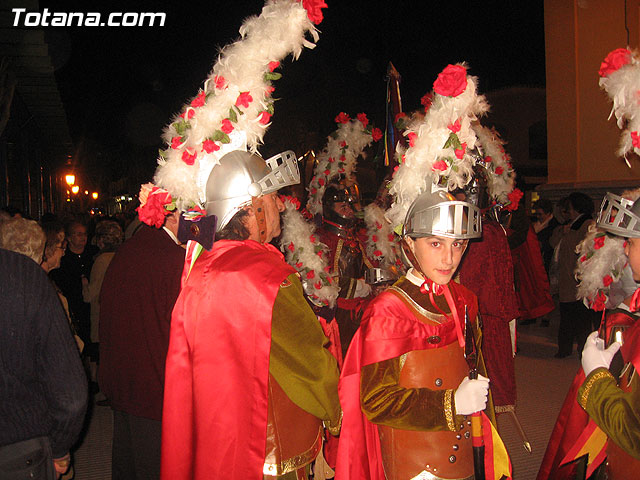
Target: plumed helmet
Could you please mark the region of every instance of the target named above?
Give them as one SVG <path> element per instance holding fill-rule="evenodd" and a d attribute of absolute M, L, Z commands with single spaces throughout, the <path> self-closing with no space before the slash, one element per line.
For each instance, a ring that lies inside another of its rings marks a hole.
<path fill-rule="evenodd" d="M 481 221 L 481 212 L 475 205 L 462 201 L 458 201 L 450 194 L 443 190 L 435 190 L 422 193 L 415 200 L 408 209 L 403 228 L 403 235 L 415 238 L 430 236 L 438 236 L 457 239 L 464 239 L 479 238 L 482 232 Z"/>
<path fill-rule="evenodd" d="M 217 231 L 220 231 L 239 210 L 251 202 L 252 197 L 257 197 L 274 192 L 283 187 L 299 183 L 300 179 L 296 156 L 292 151 L 287 151 L 274 156 L 265 161 L 258 154 L 237 150 L 225 154 L 213 168 L 207 180 L 206 187 L 206 199 L 205 208 L 208 215 L 216 215 L 218 219 Z"/>
<path fill-rule="evenodd" d="M 350 191 L 348 188 L 341 184 L 335 183 L 331 183 L 326 188 L 322 198 L 323 212 L 323 217 L 342 226 L 347 228 L 353 225 L 355 218 L 354 216 L 347 218 L 335 211 L 334 207 L 335 203 L 342 202 L 346 202 L 353 206 L 357 199 Z"/>
<path fill-rule="evenodd" d="M 616 235 L 624 237 L 640 238 L 640 199 L 633 201 L 608 192 L 604 198 L 601 206 L 597 221 L 597 227 Z"/>

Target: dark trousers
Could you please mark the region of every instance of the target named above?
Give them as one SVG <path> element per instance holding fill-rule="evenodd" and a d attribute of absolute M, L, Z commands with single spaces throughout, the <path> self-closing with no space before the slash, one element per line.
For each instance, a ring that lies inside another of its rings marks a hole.
<path fill-rule="evenodd" d="M 572 354 L 574 341 L 576 341 L 578 346 L 577 353 L 581 353 L 587 337 L 599 323 L 599 313 L 589 309 L 580 301 L 573 302 L 559 302 L 560 318 L 560 322 L 558 334 L 558 353 L 561 355 L 568 355 Z"/>
<path fill-rule="evenodd" d="M 112 480 L 158 480 L 160 472 L 161 428 L 161 421 L 134 416 L 118 410 L 113 410 L 114 422 L 114 427 L 112 451 Z"/>

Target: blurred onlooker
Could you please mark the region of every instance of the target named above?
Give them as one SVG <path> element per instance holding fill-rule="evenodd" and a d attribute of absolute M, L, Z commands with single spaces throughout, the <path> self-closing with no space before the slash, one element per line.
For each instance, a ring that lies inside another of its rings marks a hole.
<path fill-rule="evenodd" d="M 68 300 L 71 313 L 77 332 L 85 343 L 90 342 L 90 305 L 83 300 L 81 276 L 89 277 L 94 258 L 99 249 L 95 246 L 88 243 L 87 227 L 78 221 L 73 221 L 66 226 L 67 249 L 61 261 L 60 268 L 51 272 L 51 277 Z"/>
<path fill-rule="evenodd" d="M 25 478 L 52 479 L 69 470 L 70 457 L 69 450 L 79 436 L 83 423 L 87 400 L 86 377 L 63 311 L 51 283 L 39 265 L 22 254 L 0 249 L 0 341 L 0 390 L 2 394 L 0 405 L 0 478 Z M 44 246 L 44 235 L 41 231 L 33 243 Z"/>
<path fill-rule="evenodd" d="M 39 265 L 42 260 L 46 239 L 45 235 L 43 231 L 36 221 L 32 220 L 28 220 L 21 217 L 14 217 L 0 223 L 0 248 L 20 253 L 30 258 Z"/>
<path fill-rule="evenodd" d="M 91 345 L 88 352 L 91 381 L 97 382 L 97 364 L 99 364 L 99 329 L 100 307 L 100 293 L 104 277 L 108 267 L 119 245 L 123 242 L 124 234 L 118 222 L 111 220 L 101 220 L 96 227 L 94 237 L 96 245 L 100 250 L 94 260 L 89 279 L 85 276 L 82 277 L 83 300 L 90 303 L 90 319 L 91 323 L 90 334 Z"/>
<path fill-rule="evenodd" d="M 598 313 L 588 309 L 581 301 L 576 300 L 577 283 L 575 272 L 578 255 L 575 250 L 578 243 L 582 241 L 587 233 L 589 226 L 595 223 L 592 217 L 594 210 L 593 200 L 587 195 L 581 192 L 574 192 L 569 195 L 565 209 L 568 222 L 555 230 L 550 239 L 551 245 L 556 248 L 557 266 L 558 293 L 560 314 L 560 324 L 558 334 L 558 351 L 555 355 L 556 358 L 563 358 L 572 354 L 574 341 L 578 346 L 578 352 L 580 353 L 588 335 L 598 323 Z"/>
<path fill-rule="evenodd" d="M 548 275 L 554 249 L 550 243 L 550 239 L 553 232 L 560 224 L 553 214 L 553 203 L 549 200 L 545 198 L 540 198 L 533 206 L 535 213 L 536 220 L 533 224 L 533 228 L 539 241 L 545 269 Z"/>

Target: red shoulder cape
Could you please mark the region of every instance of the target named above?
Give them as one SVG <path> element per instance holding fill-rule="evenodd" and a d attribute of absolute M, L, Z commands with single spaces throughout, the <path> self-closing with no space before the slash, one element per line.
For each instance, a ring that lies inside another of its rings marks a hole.
<path fill-rule="evenodd" d="M 271 246 L 248 241 L 217 241 L 211 251 L 202 253 L 183 282 L 183 287 L 173 311 L 169 349 L 167 354 L 163 420 L 161 478 L 165 480 L 220 478 L 239 480 L 262 478 L 267 420 L 267 392 L 272 310 L 280 283 L 295 270 L 285 263 L 281 253 Z"/>
<path fill-rule="evenodd" d="M 384 292 L 371 302 L 364 314 L 362 322 L 352 341 L 345 359 L 339 385 L 339 396 L 343 411 L 343 420 L 338 451 L 336 478 L 384 480 L 377 426 L 369 421 L 362 412 L 360 405 L 360 371 L 363 366 L 397 357 L 410 351 L 441 347 L 457 341 L 454 321 L 438 325 L 428 325 L 420 322 L 402 301 L 392 293 Z M 477 313 L 477 301 L 475 295 L 465 288 L 451 281 L 449 287 L 457 306 L 462 311 L 462 305 L 467 304 L 470 318 L 475 318 Z M 427 339 L 435 334 L 443 340 L 438 344 L 430 344 Z"/>

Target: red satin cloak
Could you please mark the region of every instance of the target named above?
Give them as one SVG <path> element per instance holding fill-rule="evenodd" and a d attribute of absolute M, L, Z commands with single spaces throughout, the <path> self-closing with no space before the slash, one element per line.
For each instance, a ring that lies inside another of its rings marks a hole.
<path fill-rule="evenodd" d="M 584 370 L 580 368 L 576 375 L 563 404 L 550 438 L 540 469 L 537 476 L 537 480 L 570 480 L 574 478 L 574 471 L 569 467 L 560 467 L 559 465 L 565 457 L 589 422 L 589 417 L 587 413 L 580 405 L 577 400 L 577 392 L 585 380 Z M 621 350 L 625 363 L 631 362 L 638 371 L 640 366 L 640 328 L 640 322 L 635 321 L 629 314 L 623 313 L 608 314 L 606 320 L 607 330 L 616 325 L 633 325 L 624 332 L 624 343 Z"/>
<path fill-rule="evenodd" d="M 263 245 L 251 240 L 243 241 L 217 241 L 210 252 L 204 251 L 194 264 L 187 278 L 183 278 L 183 287 L 173 311 L 169 349 L 167 353 L 163 421 L 161 478 L 165 480 L 225 478 L 235 480 L 261 479 L 265 455 L 267 415 L 267 392 L 272 310 L 281 282 L 295 270 L 285 262 L 281 253 L 271 245 Z"/>
<path fill-rule="evenodd" d="M 343 419 L 339 445 L 336 472 L 336 480 L 348 479 L 353 480 L 361 479 L 384 480 L 385 476 L 383 471 L 377 424 L 370 423 L 362 411 L 360 405 L 360 373 L 363 366 L 394 358 L 410 351 L 442 347 L 457 341 L 454 320 L 440 325 L 428 325 L 419 321 L 403 302 L 392 293 L 384 292 L 371 302 L 365 313 L 360 327 L 356 333 L 349 348 L 344 364 L 339 385 L 339 396 L 343 411 Z M 477 302 L 475 297 L 470 291 L 454 282 L 450 282 L 449 286 L 460 316 L 464 310 L 463 306 L 467 304 L 470 319 L 477 316 Z M 428 343 L 428 338 L 435 335 L 439 336 L 442 340 L 439 344 Z"/>

